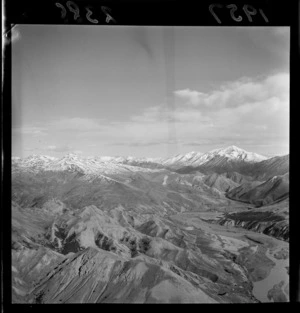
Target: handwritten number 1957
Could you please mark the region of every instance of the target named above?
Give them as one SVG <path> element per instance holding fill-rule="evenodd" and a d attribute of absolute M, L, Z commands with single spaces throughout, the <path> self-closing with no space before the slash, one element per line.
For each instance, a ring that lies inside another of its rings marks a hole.
<path fill-rule="evenodd" d="M 60 7 L 62 11 L 61 12 L 61 18 L 63 18 L 63 20 L 66 16 L 67 12 L 65 8 L 62 4 L 58 3 L 55 3 L 55 4 L 59 9 Z"/>
<path fill-rule="evenodd" d="M 111 9 L 107 7 L 103 6 L 101 8 L 102 12 L 106 15 L 106 22 L 109 23 L 111 19 L 113 22 L 116 22 L 108 12 L 111 12 Z"/>
<path fill-rule="evenodd" d="M 74 13 L 74 20 L 78 20 L 76 19 L 80 17 L 79 10 L 78 6 L 73 2 L 71 1 L 67 1 L 66 4 L 69 10 Z"/>
<path fill-rule="evenodd" d="M 238 22 L 242 21 L 243 18 L 239 15 L 237 18 L 234 13 L 237 9 L 237 6 L 233 4 L 229 4 L 231 5 L 228 5 L 225 7 L 230 8 L 230 13 L 231 17 L 234 21 Z"/>
<path fill-rule="evenodd" d="M 252 16 L 256 15 L 257 13 L 257 11 L 253 6 L 249 5 L 244 5 L 243 8 L 243 10 L 249 21 L 250 22 L 252 22 L 253 21 Z M 230 14 L 232 19 L 237 22 L 241 22 L 243 19 L 244 18 L 240 15 L 236 16 L 235 13 L 236 10 L 237 12 L 237 6 L 234 4 L 229 4 L 231 5 L 227 5 L 226 8 L 230 9 Z M 220 4 L 212 4 L 209 6 L 209 10 L 219 24 L 223 23 L 221 21 L 214 10 L 214 8 L 221 8 L 224 6 Z M 269 22 L 268 19 L 264 13 L 262 9 L 259 8 L 259 12 L 267 24 Z"/>
<path fill-rule="evenodd" d="M 73 15 L 74 20 L 78 20 L 76 19 L 80 18 L 80 11 L 78 6 L 72 1 L 67 1 L 66 4 L 70 12 L 74 13 L 74 17 Z M 102 13 L 103 12 L 106 16 L 106 23 L 108 23 L 111 21 L 115 22 L 116 23 L 115 19 L 108 13 L 111 12 L 111 9 L 107 7 L 103 6 L 101 6 Z M 93 13 L 90 7 L 85 7 L 86 11 L 87 11 L 86 15 L 86 19 L 90 22 L 96 24 L 98 24 L 98 20 L 96 19 L 92 19 L 91 16 Z M 60 3 L 56 2 L 55 5 L 62 10 L 61 13 L 61 18 L 65 18 L 67 14 L 67 11 L 64 6 Z"/>
<path fill-rule="evenodd" d="M 89 17 L 94 13 L 90 10 L 90 9 L 86 7 L 86 9 L 88 12 L 86 15 L 87 20 L 94 24 L 98 24 L 98 20 L 97 19 L 93 19 Z"/>

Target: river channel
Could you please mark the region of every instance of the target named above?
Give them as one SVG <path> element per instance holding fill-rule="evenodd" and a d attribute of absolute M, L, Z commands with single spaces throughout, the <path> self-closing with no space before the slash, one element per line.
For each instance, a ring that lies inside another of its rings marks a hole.
<path fill-rule="evenodd" d="M 281 288 L 282 291 L 288 302 L 289 298 L 288 290 L 286 293 L 286 287 L 289 283 L 289 276 L 286 267 L 290 266 L 289 265 L 289 258 L 285 259 L 277 259 L 273 257 L 275 251 L 271 254 L 269 248 L 265 255 L 277 264 L 271 269 L 269 276 L 264 279 L 260 281 L 253 283 L 254 287 L 253 290 L 253 294 L 256 298 L 262 302 L 273 302 L 273 299 L 268 299 L 268 293 L 274 286 L 274 285 L 278 284 L 283 281 L 284 282 Z M 280 248 L 276 250 L 278 251 L 280 249 Z"/>

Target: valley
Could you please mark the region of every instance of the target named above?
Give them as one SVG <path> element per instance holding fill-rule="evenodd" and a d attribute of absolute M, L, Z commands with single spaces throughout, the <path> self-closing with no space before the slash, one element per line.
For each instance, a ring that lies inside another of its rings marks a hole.
<path fill-rule="evenodd" d="M 33 156 L 26 158 L 12 158 L 12 298 L 14 303 L 237 303 L 289 302 L 288 274 L 289 258 L 289 167 L 288 156 L 268 158 L 232 146 L 225 149 L 218 149 L 205 154 L 193 153 L 168 159 L 144 159 L 104 157 L 84 158 L 74 155 L 68 155 L 60 159 L 43 156 Z"/>

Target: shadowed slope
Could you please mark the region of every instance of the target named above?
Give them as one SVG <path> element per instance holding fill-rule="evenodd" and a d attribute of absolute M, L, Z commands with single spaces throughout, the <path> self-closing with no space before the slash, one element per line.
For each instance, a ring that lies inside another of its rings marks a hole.
<path fill-rule="evenodd" d="M 275 176 L 269 179 L 265 182 L 258 185 L 255 182 L 255 185 L 251 184 L 244 184 L 230 191 L 226 194 L 228 198 L 254 204 L 258 206 L 262 206 L 279 200 L 283 200 L 287 198 L 289 194 L 289 173 L 281 176 Z"/>

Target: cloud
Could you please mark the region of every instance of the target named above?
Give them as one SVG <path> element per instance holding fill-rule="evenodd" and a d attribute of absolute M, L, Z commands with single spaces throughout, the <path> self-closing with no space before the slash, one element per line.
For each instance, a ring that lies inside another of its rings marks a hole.
<path fill-rule="evenodd" d="M 174 92 L 176 96 L 178 96 L 184 99 L 186 99 L 191 103 L 189 104 L 198 105 L 205 94 L 201 92 L 190 90 L 188 87 L 187 89 L 179 90 Z"/>
<path fill-rule="evenodd" d="M 63 118 L 56 121 L 51 121 L 53 122 L 49 123 L 48 127 L 57 131 L 67 131 L 84 132 L 95 131 L 99 131 L 102 129 L 99 120 L 89 118 L 85 118 L 76 117 L 72 118 Z"/>
<path fill-rule="evenodd" d="M 28 148 L 24 148 L 24 151 L 34 152 L 35 151 L 39 151 L 39 149 L 37 148 L 32 148 L 26 147 Z"/>
<path fill-rule="evenodd" d="M 152 146 L 161 145 L 165 143 L 166 143 L 166 141 L 162 142 L 162 141 L 158 142 L 120 142 L 110 143 L 107 145 L 116 146 L 124 146 L 135 147 Z"/>
<path fill-rule="evenodd" d="M 21 127 L 13 128 L 12 130 L 12 134 L 15 135 L 22 135 L 39 136 L 43 136 L 47 134 L 47 131 L 45 127 L 27 126 L 23 126 L 25 127 Z"/>
<path fill-rule="evenodd" d="M 74 150 L 72 146 L 68 145 L 57 145 L 59 146 L 54 145 L 50 145 L 45 147 L 41 150 L 53 152 L 65 153 L 70 152 L 74 152 Z"/>
<path fill-rule="evenodd" d="M 70 144 L 75 146 L 79 149 L 84 150 L 84 146 L 91 147 L 111 146 L 112 151 L 124 151 L 125 147 L 145 149 L 153 147 L 153 151 L 161 149 L 160 145 L 184 146 L 219 145 L 261 146 L 286 147 L 289 141 L 289 75 L 285 73 L 279 73 L 268 76 L 252 78 L 246 77 L 220 85 L 217 89 L 206 92 L 199 91 L 188 88 L 175 91 L 175 95 L 179 100 L 176 105 L 171 109 L 165 104 L 151 106 L 123 121 L 108 121 L 97 119 L 79 117 L 65 118 L 50 122 L 42 128 L 27 127 L 21 131 L 27 134 L 31 134 L 44 132 L 50 134 L 49 142 L 56 143 L 66 142 L 70 145 L 54 145 L 46 147 L 47 151 L 56 152 L 71 152 L 75 150 Z M 53 141 L 57 138 L 61 141 Z"/>
<path fill-rule="evenodd" d="M 208 93 L 204 93 L 188 89 L 174 91 L 175 95 L 186 100 L 183 104 L 188 105 L 201 106 L 202 110 L 208 109 L 211 110 L 217 110 L 228 107 L 241 107 L 248 103 L 255 103 L 270 100 L 268 99 L 275 98 L 281 100 L 287 100 L 289 93 L 289 74 L 285 73 L 280 73 L 260 79 L 243 78 L 233 82 L 228 82 L 224 84 L 217 90 L 212 91 Z"/>
<path fill-rule="evenodd" d="M 83 154 L 83 151 L 81 150 L 73 150 L 72 153 L 77 154 Z"/>
<path fill-rule="evenodd" d="M 185 146 L 200 146 L 212 144 L 212 142 L 211 138 L 206 138 L 208 139 L 203 139 L 191 142 L 186 142 L 182 144 Z"/>
<path fill-rule="evenodd" d="M 171 110 L 164 104 L 147 108 L 142 112 L 133 116 L 127 121 L 105 124 L 101 133 L 95 133 L 95 138 L 100 138 L 108 145 L 135 147 L 142 147 L 160 145 L 176 145 L 189 146 L 232 144 L 240 145 L 257 143 L 265 146 L 269 144 L 274 145 L 285 145 L 289 137 L 289 75 L 285 73 L 278 73 L 267 77 L 251 78 L 244 78 L 221 85 L 218 89 L 205 93 L 201 91 L 193 91 L 189 88 L 175 91 L 181 102 Z"/>
<path fill-rule="evenodd" d="M 266 145 L 270 144 L 283 145 L 288 141 L 289 135 L 289 75 L 285 73 L 278 73 L 267 77 L 249 78 L 245 77 L 235 81 L 225 83 L 217 89 L 206 93 L 189 89 L 178 90 L 174 93 L 182 102 L 172 110 L 168 110 L 165 106 L 154 106 L 145 110 L 142 114 L 134 116 L 129 123 L 123 123 L 122 134 L 130 133 L 136 141 L 143 138 L 143 140 L 164 142 L 168 136 L 168 132 L 174 129 L 174 136 L 178 144 L 201 145 L 212 143 L 217 144 L 234 144 L 238 138 L 241 143 L 248 140 Z"/>

